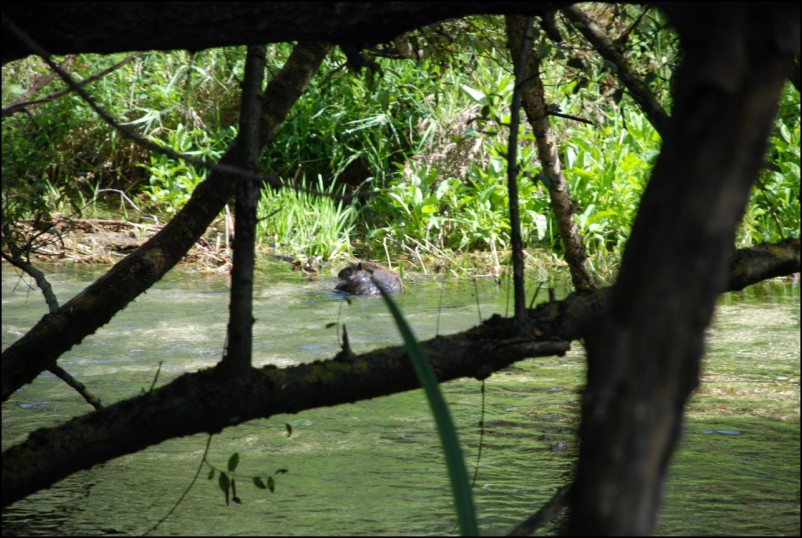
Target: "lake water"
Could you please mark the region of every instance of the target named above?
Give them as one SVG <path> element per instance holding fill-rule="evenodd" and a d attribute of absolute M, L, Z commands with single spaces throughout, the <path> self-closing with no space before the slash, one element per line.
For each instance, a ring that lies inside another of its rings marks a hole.
<path fill-rule="evenodd" d="M 177 510 L 152 533 L 156 535 L 370 535 L 456 534 L 457 530 L 449 484 L 437 434 L 423 392 L 418 390 L 368 401 L 254 421 L 227 430 L 212 439 L 209 460 L 222 470 L 232 453 L 240 454 L 237 492 L 243 504 L 227 506 L 216 480 L 207 481 L 208 467 Z M 800 313 L 799 288 L 782 279 L 723 296 L 710 334 L 702 384 L 689 405 L 684 435 L 670 472 L 658 535 L 800 534 Z M 565 357 L 530 358 L 486 380 L 485 429 L 474 494 L 482 535 L 503 534 L 534 512 L 568 481 L 577 449 L 575 438 L 585 363 L 579 343 Z M 78 347 L 63 355 L 59 363 L 107 404 L 149 388 L 161 360 L 160 386 L 185 372 L 215 365 L 224 345 L 228 306 L 225 278 L 171 273 Z M 3 512 L 2 534 L 72 535 L 143 534 L 164 516 L 187 488 L 199 465 L 208 436 L 198 435 L 169 441 L 72 476 L 52 488 L 26 498 Z M 263 263 L 255 283 L 254 364 L 289 365 L 332 357 L 340 348 L 333 322 L 345 323 L 355 353 L 402 342 L 381 299 L 369 297 L 346 301 L 331 292 L 333 278 L 308 282 L 282 265 Z M 484 280 L 409 277 L 399 302 L 418 339 L 461 331 L 494 314 L 510 311 L 506 290 Z M 47 372 L 3 403 L 3 449 L 25 438 L 32 429 L 54 425 L 91 409 L 71 389 Z M 2 275 L 2 348 L 23 335 L 47 310 L 38 290 L 29 290 L 4 263 Z M 475 471 L 482 416 L 481 384 L 474 380 L 459 380 L 442 385 L 462 442 L 470 477 Z M 48 274 L 62 305 L 100 274 L 103 269 L 71 268 Z M 277 470 L 275 492 L 257 489 L 249 480 L 254 475 L 267 476 Z"/>

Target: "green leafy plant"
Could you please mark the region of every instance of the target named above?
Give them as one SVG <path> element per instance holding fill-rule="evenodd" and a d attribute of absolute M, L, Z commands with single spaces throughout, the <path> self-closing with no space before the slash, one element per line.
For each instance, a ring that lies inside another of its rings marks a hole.
<path fill-rule="evenodd" d="M 199 170 L 193 165 L 181 160 L 175 160 L 163 154 L 153 154 L 148 165 L 141 165 L 149 174 L 148 183 L 142 190 L 151 206 L 160 208 L 170 216 L 179 210 L 189 198 L 197 185 L 205 176 L 206 170 Z M 165 145 L 177 152 L 184 154 L 216 160 L 221 156 L 228 142 L 234 138 L 236 132 L 233 128 L 213 139 L 202 131 L 190 130 L 179 124 L 175 130 L 167 133 Z M 159 140 L 151 136 L 154 141 Z"/>
<path fill-rule="evenodd" d="M 660 138 L 642 114 L 634 109 L 628 108 L 622 112 L 623 119 L 613 119 L 611 124 L 600 129 L 592 126 L 573 127 L 568 129 L 562 148 L 564 174 L 569 184 L 572 197 L 579 207 L 576 219 L 588 251 L 607 253 L 619 249 L 627 238 L 643 191 L 660 147 Z"/>
<path fill-rule="evenodd" d="M 213 480 L 217 475 L 219 488 L 223 491 L 227 506 L 232 501 L 236 504 L 242 504 L 241 498 L 237 495 L 236 484 L 237 477 L 236 472 L 240 460 L 239 453 L 233 453 L 229 458 L 227 463 L 226 470 L 224 471 L 214 466 L 206 460 L 203 460 L 210 469 L 206 479 Z M 274 476 L 287 473 L 287 469 L 282 468 L 269 475 L 255 475 L 250 478 L 256 488 L 261 489 L 267 489 L 272 493 L 275 489 L 275 481 Z"/>
<path fill-rule="evenodd" d="M 267 215 L 257 223 L 257 235 L 272 244 L 280 251 L 308 257 L 319 256 L 327 260 L 348 257 L 351 253 L 350 233 L 353 229 L 357 214 L 355 206 L 334 198 L 333 193 L 342 194 L 343 190 L 338 188 L 333 184 L 326 185 L 320 175 L 314 190 L 321 194 L 310 194 L 306 179 L 302 178 L 296 189 L 290 184 L 279 190 L 265 188 L 262 192 L 258 209 L 260 215 Z"/>
<path fill-rule="evenodd" d="M 737 243 L 740 248 L 763 242 L 772 242 L 799 234 L 800 208 L 800 125 L 798 92 L 788 83 L 782 94 L 780 108 L 777 115 L 777 124 L 770 137 L 765 166 L 753 188 L 748 206 L 737 235 Z"/>

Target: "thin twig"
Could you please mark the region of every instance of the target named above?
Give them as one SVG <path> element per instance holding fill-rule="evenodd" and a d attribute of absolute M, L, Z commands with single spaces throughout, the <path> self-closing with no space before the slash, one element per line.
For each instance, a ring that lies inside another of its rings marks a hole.
<path fill-rule="evenodd" d="M 147 536 L 169 517 L 178 507 L 193 487 L 199 476 L 207 457 L 213 435 L 209 434 L 206 445 L 200 463 L 196 472 L 189 485 L 169 511 L 165 515 L 143 534 L 143 535 Z"/>
<path fill-rule="evenodd" d="M 44 296 L 50 312 L 52 313 L 58 310 L 59 307 L 57 299 L 49 282 L 42 271 L 33 266 L 30 262 L 24 260 L 18 255 L 11 256 L 2 251 L 2 257 L 15 266 L 33 278 Z M 47 369 L 75 390 L 91 405 L 97 410 L 104 408 L 100 399 L 90 393 L 83 384 L 78 381 L 70 374 L 56 363 Z"/>
<path fill-rule="evenodd" d="M 538 512 L 531 516 L 521 523 L 509 533 L 509 536 L 528 536 L 534 533 L 538 529 L 553 519 L 557 514 L 561 510 L 567 506 L 568 496 L 571 490 L 572 483 L 559 489 L 548 503 L 541 508 Z"/>

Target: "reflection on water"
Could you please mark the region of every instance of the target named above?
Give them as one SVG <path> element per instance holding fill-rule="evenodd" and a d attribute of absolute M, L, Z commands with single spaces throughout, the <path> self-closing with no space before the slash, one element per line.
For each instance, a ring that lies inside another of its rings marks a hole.
<path fill-rule="evenodd" d="M 155 532 L 161 535 L 455 534 L 457 530 L 444 462 L 427 404 L 421 390 L 388 397 L 255 421 L 225 431 L 212 440 L 210 461 L 222 469 L 233 452 L 240 452 L 238 491 L 243 504 L 227 506 L 215 481 L 199 480 L 177 511 Z M 658 534 L 799 534 L 799 289 L 782 282 L 762 285 L 723 298 L 711 333 L 702 386 L 690 405 L 684 440 L 672 467 Z M 474 492 L 482 534 L 502 534 L 531 514 L 569 480 L 576 449 L 578 394 L 585 369 L 580 345 L 563 358 L 547 357 L 518 363 L 487 380 L 482 457 Z M 162 359 L 159 384 L 167 383 L 183 372 L 214 365 L 222 353 L 228 310 L 228 294 L 224 279 L 171 274 L 59 361 L 107 404 L 134 395 L 150 385 Z M 162 517 L 187 487 L 199 463 L 207 438 L 198 435 L 166 442 L 75 475 L 10 507 L 3 515 L 3 534 L 141 534 Z M 340 347 L 336 324 L 346 325 L 351 345 L 356 353 L 401 342 L 382 300 L 371 296 L 347 301 L 330 291 L 334 278 L 307 282 L 280 266 L 258 275 L 255 293 L 254 363 L 288 365 L 331 357 Z M 419 277 L 406 281 L 406 293 L 397 299 L 418 338 L 424 339 L 474 326 L 479 318 L 508 311 L 507 292 L 488 281 L 473 282 Z M 89 408 L 57 378 L 46 373 L 3 403 L 3 448 L 20 441 L 34 428 L 54 425 Z M 479 444 L 482 387 L 474 380 L 457 380 L 444 386 L 472 476 Z M 3 349 L 23 334 L 46 312 L 38 291 L 29 291 L 3 266 Z M 71 270 L 48 275 L 62 304 L 102 273 Z M 267 476 L 284 467 L 290 472 L 276 476 L 276 493 L 256 489 L 249 481 L 253 475 Z M 719 431 L 738 431 L 738 435 L 710 434 Z"/>

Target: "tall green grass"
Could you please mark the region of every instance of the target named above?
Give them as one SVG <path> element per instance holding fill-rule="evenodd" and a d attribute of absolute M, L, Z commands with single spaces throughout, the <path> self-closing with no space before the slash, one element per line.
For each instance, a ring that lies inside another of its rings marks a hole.
<path fill-rule="evenodd" d="M 325 260 L 341 259 L 351 256 L 350 234 L 354 227 L 357 216 L 357 211 L 355 206 L 329 196 L 309 193 L 310 187 L 314 187 L 316 191 L 327 195 L 342 194 L 342 189 L 338 189 L 332 184 L 327 185 L 320 175 L 316 184 L 309 185 L 304 176 L 295 189 L 292 185 L 279 190 L 263 189 L 258 207 L 257 236 L 271 247 L 282 252 L 310 258 L 318 256 Z"/>

